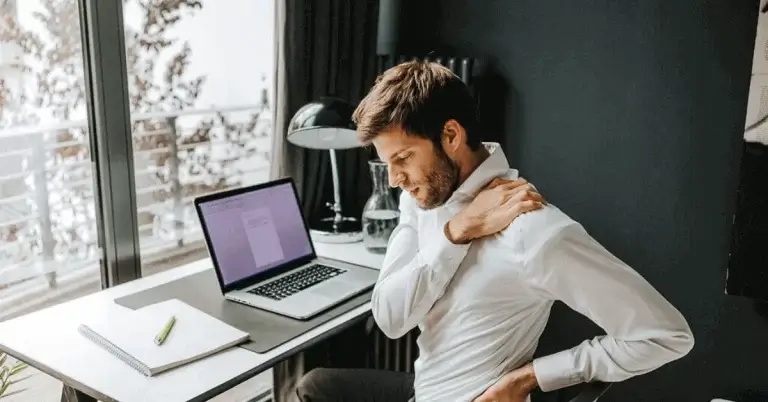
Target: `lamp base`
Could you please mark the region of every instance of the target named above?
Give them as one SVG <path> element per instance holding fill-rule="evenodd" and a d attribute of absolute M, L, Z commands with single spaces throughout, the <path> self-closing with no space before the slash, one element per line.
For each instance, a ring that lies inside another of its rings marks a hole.
<path fill-rule="evenodd" d="M 336 223 L 333 217 L 329 217 L 318 221 L 311 225 L 310 232 L 314 241 L 322 243 L 352 243 L 362 241 L 363 236 L 360 222 L 357 219 L 349 217 L 343 217 L 341 222 Z"/>

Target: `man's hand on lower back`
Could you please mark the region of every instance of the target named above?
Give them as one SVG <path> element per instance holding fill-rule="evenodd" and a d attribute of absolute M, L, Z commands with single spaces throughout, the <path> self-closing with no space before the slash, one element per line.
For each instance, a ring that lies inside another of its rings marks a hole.
<path fill-rule="evenodd" d="M 529 363 L 524 366 L 517 369 L 505 375 L 497 382 L 489 388 L 481 395 L 473 400 L 473 402 L 525 402 L 530 393 L 536 388 L 537 382 L 532 363 Z"/>
<path fill-rule="evenodd" d="M 542 208 L 546 202 L 540 194 L 524 179 L 508 180 L 496 178 L 479 192 L 471 204 L 449 221 L 446 226 L 446 234 L 453 243 L 467 243 L 474 239 L 494 234 L 509 226 L 517 217 L 524 213 Z"/>

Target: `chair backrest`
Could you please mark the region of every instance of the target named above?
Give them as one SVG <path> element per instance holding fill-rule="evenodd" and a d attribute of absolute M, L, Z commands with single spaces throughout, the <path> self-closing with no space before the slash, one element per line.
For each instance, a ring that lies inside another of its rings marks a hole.
<path fill-rule="evenodd" d="M 585 388 L 576 397 L 568 402 L 593 402 L 598 400 L 608 389 L 611 385 L 611 383 L 597 382 L 594 382 L 585 384 Z"/>

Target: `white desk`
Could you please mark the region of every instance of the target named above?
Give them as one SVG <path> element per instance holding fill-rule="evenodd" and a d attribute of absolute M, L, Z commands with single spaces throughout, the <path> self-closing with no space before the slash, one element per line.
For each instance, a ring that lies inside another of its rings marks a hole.
<path fill-rule="evenodd" d="M 370 302 L 313 329 L 266 353 L 258 354 L 238 347 L 154 377 L 143 376 L 81 336 L 77 331 L 81 318 L 97 310 L 125 308 L 114 303 L 114 299 L 212 268 L 209 260 L 205 259 L 145 278 L 136 280 L 14 319 L 0 323 L 0 349 L 74 388 L 102 401 L 138 402 L 206 400 L 268 369 L 277 362 L 290 356 L 370 313 Z M 379 269 L 384 256 L 368 253 L 360 242 L 352 244 L 315 244 L 318 255 Z"/>

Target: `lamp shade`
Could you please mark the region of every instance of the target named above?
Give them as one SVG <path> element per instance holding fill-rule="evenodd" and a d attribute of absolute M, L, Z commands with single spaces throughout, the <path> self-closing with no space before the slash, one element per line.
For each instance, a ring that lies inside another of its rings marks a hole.
<path fill-rule="evenodd" d="M 347 149 L 363 146 L 357 137 L 355 123 L 351 120 L 354 109 L 352 105 L 338 98 L 325 97 L 307 104 L 297 111 L 289 123 L 288 128 L 287 140 L 291 143 L 301 147 L 313 149 Z"/>

